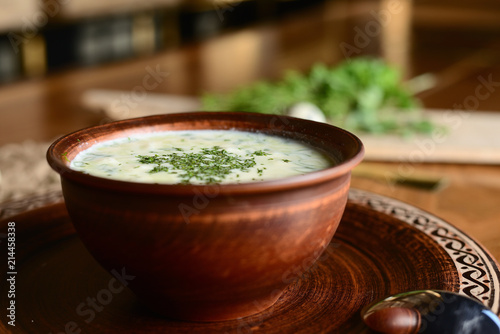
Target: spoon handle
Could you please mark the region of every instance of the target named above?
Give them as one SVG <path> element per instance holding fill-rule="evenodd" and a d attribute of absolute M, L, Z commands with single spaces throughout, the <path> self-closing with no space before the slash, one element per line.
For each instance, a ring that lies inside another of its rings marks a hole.
<path fill-rule="evenodd" d="M 368 327 L 380 333 L 395 334 L 414 334 L 418 333 L 437 334 L 500 334 L 500 319 L 484 305 L 478 301 L 468 297 L 451 292 L 431 290 L 424 290 L 398 294 L 373 303 L 365 307 L 361 313 L 363 320 Z"/>
<path fill-rule="evenodd" d="M 371 329 L 381 333 L 408 334 L 415 334 L 419 331 L 421 323 L 421 318 L 420 313 L 413 309 L 401 307 L 392 307 L 390 308 L 383 308 L 375 311 L 365 316 L 363 320 Z"/>

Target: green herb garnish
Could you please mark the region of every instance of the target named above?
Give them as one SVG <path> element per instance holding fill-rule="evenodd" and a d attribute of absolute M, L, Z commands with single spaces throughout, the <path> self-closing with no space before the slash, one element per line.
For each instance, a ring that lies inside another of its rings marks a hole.
<path fill-rule="evenodd" d="M 267 153 L 261 150 L 257 151 L 256 150 L 253 154 L 253 155 L 258 156 L 266 156 L 271 154 L 269 153 Z"/>
<path fill-rule="evenodd" d="M 168 167 L 159 165 L 155 167 L 148 173 L 168 172 L 169 171 Z"/>
<path fill-rule="evenodd" d="M 247 159 L 235 154 L 228 152 L 224 149 L 218 146 L 210 148 L 202 148 L 200 153 L 189 152 L 173 153 L 160 155 L 156 154 L 152 155 L 137 155 L 138 161 L 143 164 L 157 164 L 154 168 L 149 171 L 149 173 L 169 172 L 173 174 L 180 170 L 181 183 L 188 184 L 194 179 L 206 184 L 216 184 L 222 181 L 235 170 L 246 171 L 250 168 L 256 166 L 255 157 L 247 158 Z M 260 155 L 258 150 L 251 155 Z M 259 168 L 258 172 L 261 176 L 263 171 Z"/>

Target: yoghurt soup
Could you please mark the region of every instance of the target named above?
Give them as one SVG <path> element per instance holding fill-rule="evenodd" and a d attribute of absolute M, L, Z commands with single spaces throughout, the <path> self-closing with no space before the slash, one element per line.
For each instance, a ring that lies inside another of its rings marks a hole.
<path fill-rule="evenodd" d="M 133 182 L 169 184 L 235 184 L 278 179 L 307 173 L 327 168 L 333 165 L 333 161 L 318 151 L 302 143 L 281 137 L 249 132 L 228 130 L 193 130 L 191 131 L 168 131 L 117 139 L 97 144 L 77 155 L 71 162 L 71 168 L 95 176 Z"/>

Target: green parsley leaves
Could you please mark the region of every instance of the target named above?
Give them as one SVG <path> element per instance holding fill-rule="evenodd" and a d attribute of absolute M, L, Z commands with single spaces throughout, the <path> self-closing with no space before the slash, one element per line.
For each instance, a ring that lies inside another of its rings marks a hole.
<path fill-rule="evenodd" d="M 156 166 L 148 172 L 151 173 L 167 172 L 176 173 L 180 171 L 180 177 L 183 184 L 190 184 L 193 178 L 206 184 L 218 184 L 236 169 L 243 172 L 256 165 L 255 156 L 263 156 L 269 154 L 262 151 L 256 151 L 251 154 L 249 158 L 244 158 L 239 155 L 230 152 L 218 146 L 210 148 L 202 148 L 199 153 L 187 152 L 176 148 L 176 152 L 168 154 L 140 155 L 136 156 L 141 164 L 155 164 Z M 259 170 L 259 175 L 262 175 L 263 170 Z"/>

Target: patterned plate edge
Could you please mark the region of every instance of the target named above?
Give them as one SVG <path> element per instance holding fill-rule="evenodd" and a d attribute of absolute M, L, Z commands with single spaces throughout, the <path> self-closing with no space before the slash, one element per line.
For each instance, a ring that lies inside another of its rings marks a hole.
<path fill-rule="evenodd" d="M 438 245 L 444 249 L 454 262 L 460 277 L 460 293 L 478 300 L 490 308 L 497 314 L 500 314 L 500 273 L 499 266 L 490 254 L 483 247 L 470 237 L 449 223 L 425 211 L 401 201 L 366 191 L 351 188 L 348 198 L 351 202 L 366 206 L 377 211 L 393 216 L 420 230 L 434 240 Z M 46 194 L 26 198 L 22 200 L 2 203 L 0 205 L 0 219 L 4 219 L 26 211 L 63 201 L 60 190 Z"/>
<path fill-rule="evenodd" d="M 478 300 L 490 308 L 495 314 L 500 314 L 500 292 L 499 288 L 500 276 L 499 266 L 487 250 L 470 237 L 449 223 L 425 211 L 398 200 L 358 189 L 350 189 L 349 200 L 354 203 L 366 206 L 377 211 L 390 215 L 418 229 L 433 239 L 438 245 L 444 249 L 454 262 L 460 278 L 460 293 Z"/>

